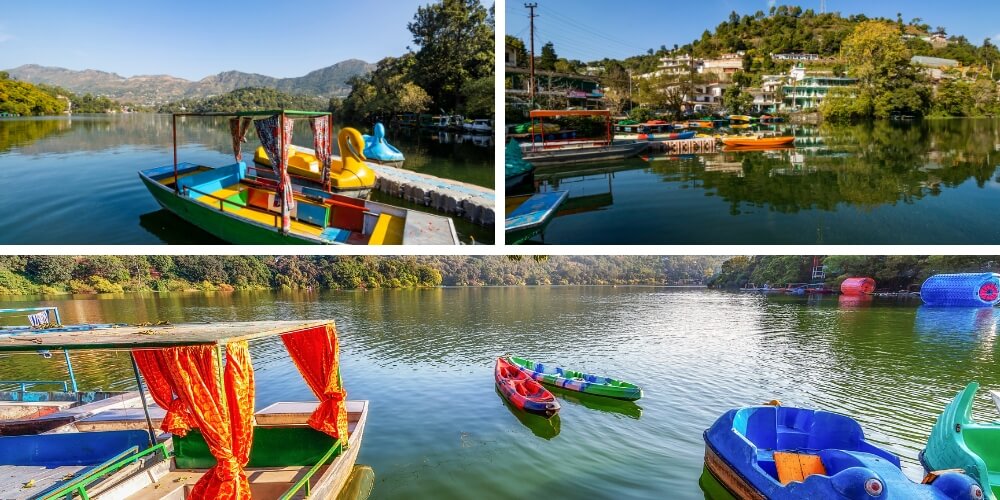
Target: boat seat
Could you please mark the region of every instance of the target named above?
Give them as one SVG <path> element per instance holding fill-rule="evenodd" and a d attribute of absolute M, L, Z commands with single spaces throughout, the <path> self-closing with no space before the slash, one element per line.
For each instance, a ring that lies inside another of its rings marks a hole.
<path fill-rule="evenodd" d="M 782 485 L 786 485 L 791 482 L 799 482 L 803 481 L 808 477 L 815 474 L 826 475 L 826 470 L 820 456 L 811 454 L 788 452 L 774 452 L 773 456 L 778 475 L 778 479 Z"/>
<path fill-rule="evenodd" d="M 351 231 L 344 229 L 332 227 L 326 227 L 320 235 L 322 239 L 333 242 L 344 243 L 348 241 L 352 233 Z"/>
<path fill-rule="evenodd" d="M 369 245 L 382 245 L 401 244 L 404 225 L 404 219 L 400 217 L 396 217 L 386 213 L 381 213 L 378 217 L 377 221 L 369 239 Z"/>

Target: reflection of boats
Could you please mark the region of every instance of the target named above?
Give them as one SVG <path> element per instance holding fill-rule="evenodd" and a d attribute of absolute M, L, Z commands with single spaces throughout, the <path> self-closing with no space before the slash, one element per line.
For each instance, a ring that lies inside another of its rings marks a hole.
<path fill-rule="evenodd" d="M 160 205 L 186 221 L 230 243 L 245 244 L 459 244 L 453 221 L 449 218 L 341 195 L 292 182 L 284 165 L 280 164 L 274 179 L 249 175 L 240 150 L 242 133 L 236 132 L 233 141 L 237 163 L 215 168 L 187 163 L 180 163 L 139 171 L 140 178 Z M 285 111 L 240 113 L 234 120 L 245 119 L 241 128 L 245 133 L 253 116 L 267 116 L 257 121 L 258 133 L 278 151 L 288 147 L 289 138 L 273 142 L 289 125 L 291 117 L 327 120 L 330 114 L 298 112 L 287 116 Z M 360 141 L 360 134 L 355 131 L 349 135 Z"/>
<path fill-rule="evenodd" d="M 977 422 L 972 419 L 972 412 L 975 395 L 979 388 L 978 382 L 970 382 L 947 406 L 939 417 L 932 430 L 925 449 L 920 453 L 920 460 L 926 471 L 953 469 L 960 469 L 975 478 L 991 492 L 990 498 L 1000 498 L 1000 422 Z M 998 393 L 992 392 L 994 400 L 1000 411 L 1000 401 Z"/>
<path fill-rule="evenodd" d="M 758 148 L 787 146 L 794 143 L 795 139 L 793 136 L 777 137 L 749 137 L 731 136 L 722 138 L 723 145 L 733 147 L 754 147 Z"/>
<path fill-rule="evenodd" d="M 591 116 L 604 117 L 606 124 L 606 134 L 604 138 L 588 141 L 575 141 L 571 143 L 559 144 L 547 144 L 544 136 L 540 144 L 536 144 L 533 135 L 531 144 L 528 148 L 523 158 L 538 167 L 550 165 L 560 165 L 622 159 L 634 157 L 650 146 L 648 142 L 634 142 L 614 143 L 611 133 L 611 115 L 609 110 L 532 110 L 529 118 L 540 120 L 536 125 L 544 126 L 543 118 L 550 117 L 587 117 Z"/>
<path fill-rule="evenodd" d="M 636 385 L 616 379 L 557 367 L 534 362 L 527 359 L 513 356 L 507 359 L 515 365 L 521 368 L 535 380 L 544 384 L 587 394 L 629 401 L 635 401 L 642 397 L 642 390 Z"/>
<path fill-rule="evenodd" d="M 521 411 L 505 398 L 503 394 L 497 386 L 495 390 L 505 408 L 523 425 L 527 428 L 535 435 L 546 440 L 550 440 L 556 437 L 560 433 L 561 427 L 561 420 L 559 415 L 557 414 L 549 418 L 538 414 Z"/>
<path fill-rule="evenodd" d="M 510 363 L 503 357 L 499 357 L 496 362 L 495 369 L 495 383 L 502 396 L 518 409 L 547 417 L 551 417 L 559 411 L 560 406 L 551 393 L 540 384 L 532 379 L 518 367 Z"/>
<path fill-rule="evenodd" d="M 903 474 L 898 457 L 866 440 L 861 425 L 849 417 L 823 411 L 777 406 L 754 406 L 731 410 L 722 415 L 704 434 L 705 448 L 705 466 L 709 474 L 703 477 L 702 488 L 712 499 L 725 498 L 793 499 L 810 498 L 870 498 L 893 499 L 928 498 L 977 498 L 974 494 L 978 487 L 972 477 L 956 472 L 941 472 L 931 485 L 914 483 Z"/>
<path fill-rule="evenodd" d="M 577 405 L 593 410 L 622 415 L 634 419 L 640 419 L 642 414 L 642 407 L 632 401 L 613 399 L 595 396 L 554 386 L 550 390 L 556 397 Z"/>
<path fill-rule="evenodd" d="M 372 136 L 364 135 L 363 137 L 365 145 L 363 152 L 363 156 L 367 159 L 380 163 L 397 167 L 399 168 L 403 166 L 405 159 L 404 155 L 394 146 L 388 143 L 385 137 L 385 129 L 382 123 L 379 122 L 375 124 Z"/>
<path fill-rule="evenodd" d="M 558 210 L 568 196 L 568 191 L 552 191 L 527 195 L 506 197 L 505 210 L 505 237 L 507 244 L 520 244 L 542 233 L 555 216 Z"/>
<path fill-rule="evenodd" d="M 148 408 L 136 416 L 102 421 L 111 431 L 72 431 L 34 436 L 0 437 L 6 483 L 22 475 L 45 498 L 150 498 L 215 497 L 218 491 L 241 491 L 246 498 L 294 498 L 301 491 L 319 498 L 335 498 L 347 481 L 360 449 L 367 415 L 367 401 L 345 401 L 340 378 L 337 341 L 332 322 L 277 321 L 252 323 L 220 323 L 187 325 L 133 326 L 102 330 L 30 335 L 30 343 L 0 344 L 0 353 L 40 348 L 54 350 L 109 350 L 130 353 L 139 388 L 147 387 L 160 410 L 166 409 L 160 429 L 169 434 L 165 441 L 157 437 Z M 255 413 L 253 372 L 248 344 L 257 340 L 279 337 L 320 403 L 277 403 Z M 40 475 L 39 466 L 50 467 Z"/>

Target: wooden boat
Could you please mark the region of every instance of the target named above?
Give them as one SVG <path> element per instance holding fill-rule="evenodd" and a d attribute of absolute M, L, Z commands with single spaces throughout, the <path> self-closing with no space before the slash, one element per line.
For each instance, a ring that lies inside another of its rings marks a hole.
<path fill-rule="evenodd" d="M 518 196 L 510 196 L 506 198 L 505 237 L 506 243 L 510 245 L 521 244 L 542 233 L 555 217 L 559 209 L 565 202 L 568 196 L 568 191 L 555 191 Z"/>
<path fill-rule="evenodd" d="M 554 396 L 539 383 L 532 379 L 517 366 L 512 364 L 503 357 L 499 357 L 496 362 L 495 369 L 495 383 L 502 396 L 514 406 L 519 409 L 547 417 L 551 417 L 559 411 L 560 407 Z"/>
<path fill-rule="evenodd" d="M 432 244 L 456 245 L 460 243 L 453 222 L 450 218 L 328 192 L 321 189 L 290 182 L 286 186 L 296 204 L 284 203 L 279 193 L 283 188 L 279 181 L 250 175 L 246 163 L 239 162 L 216 168 L 184 162 L 139 171 L 139 177 L 160 205 L 186 221 L 227 242 L 238 244 L 350 244 L 359 245 Z M 241 116 L 270 116 L 274 111 L 243 113 Z M 321 114 L 300 112 L 297 116 L 316 116 Z"/>
<path fill-rule="evenodd" d="M 1000 424 L 995 421 L 976 421 L 972 419 L 972 410 L 975 396 L 979 388 L 978 382 L 971 382 L 950 402 L 939 417 L 932 430 L 925 448 L 919 455 L 921 463 L 927 471 L 950 469 L 961 469 L 984 485 L 988 491 L 988 498 L 995 499 L 1000 498 Z M 993 391 L 991 394 L 1000 412 L 1000 393 Z"/>
<path fill-rule="evenodd" d="M 982 498 L 983 492 L 974 478 L 960 472 L 948 471 L 939 473 L 930 484 L 915 484 L 903 474 L 898 457 L 866 440 L 861 426 L 852 418 L 824 411 L 776 406 L 753 406 L 731 410 L 722 415 L 704 434 L 705 448 L 705 467 L 709 475 L 702 478 L 702 489 L 713 498 L 772 499 L 834 498 L 923 499 L 959 499 Z"/>
<path fill-rule="evenodd" d="M 715 124 L 713 120 L 709 119 L 705 119 L 703 120 L 692 120 L 688 122 L 689 127 L 694 128 L 707 128 L 709 129 L 714 128 Z"/>
<path fill-rule="evenodd" d="M 239 483 L 241 475 L 247 478 L 250 494 L 256 499 L 299 498 L 335 498 L 348 481 L 361 446 L 368 412 L 368 402 L 325 399 L 333 403 L 336 413 L 313 416 L 319 402 L 278 402 L 254 413 L 244 421 L 249 423 L 249 458 L 246 465 L 232 464 L 243 472 L 230 479 L 216 472 L 217 459 L 207 444 L 208 435 L 193 429 L 185 435 L 160 433 L 153 429 L 153 421 L 165 421 L 163 410 L 154 407 L 116 417 L 103 414 L 75 423 L 76 430 L 17 438 L 31 438 L 35 448 L 45 451 L 45 465 L 68 466 L 78 461 L 83 467 L 39 472 L 40 459 L 11 471 L 5 466 L 3 480 L 15 484 L 28 478 L 45 478 L 45 488 L 31 491 L 32 497 L 114 499 L 185 498 L 199 480 Z M 171 366 L 171 375 L 204 379 L 204 370 L 220 373 L 217 385 L 205 384 L 197 391 L 222 392 L 248 398 L 240 388 L 251 377 L 244 370 L 252 370 L 249 360 L 232 370 L 230 364 L 249 352 L 245 342 L 282 337 L 282 343 L 299 346 L 290 355 L 304 357 L 303 346 L 330 351 L 319 356 L 329 360 L 334 366 L 305 368 L 314 377 L 340 379 L 334 325 L 329 322 L 274 321 L 251 323 L 221 323 L 120 328 L 108 330 L 30 336 L 29 342 L 0 342 L 0 352 L 32 349 L 109 350 L 131 352 L 145 380 L 158 373 L 157 363 L 140 358 L 136 351 L 157 357 L 159 351 L 181 348 L 193 363 Z M 169 397 L 194 405 L 211 405 L 214 398 L 191 400 L 171 384 Z M 340 383 L 321 390 L 324 398 L 335 398 L 334 392 L 344 395 Z M 229 418 L 241 418 L 239 411 L 254 411 L 251 403 L 238 409 L 230 403 Z M 146 384 L 158 401 L 165 396 L 158 384 Z M 345 430 L 333 415 L 342 412 L 348 418 Z M 0 457 L 9 448 L 0 436 Z M 324 432 L 313 427 L 316 419 L 322 420 Z M 228 420 L 235 434 L 239 420 Z M 330 370 L 324 376 L 309 370 Z M 211 411 L 200 406 L 190 411 Z M 106 430 L 87 431 L 97 425 Z M 15 491 L 1 486 L 1 491 Z M 233 447 L 240 446 L 234 437 Z"/>
<path fill-rule="evenodd" d="M 524 154 L 523 159 L 538 167 L 575 164 L 619 160 L 636 157 L 649 147 L 649 141 L 637 141 L 611 144 L 605 142 L 571 145 L 555 148 L 548 148 L 541 146 L 533 149 L 529 148 Z"/>
<path fill-rule="evenodd" d="M 795 140 L 794 136 L 774 137 L 751 137 L 732 136 L 722 138 L 723 144 L 730 147 L 745 147 L 752 148 L 775 147 L 787 146 L 793 144 Z"/>
<path fill-rule="evenodd" d="M 513 356 L 508 358 L 509 362 L 521 368 L 535 380 L 541 383 L 587 394 L 629 401 L 639 400 L 643 394 L 641 388 L 633 384 L 612 378 L 580 372 L 534 362 L 527 359 Z"/>

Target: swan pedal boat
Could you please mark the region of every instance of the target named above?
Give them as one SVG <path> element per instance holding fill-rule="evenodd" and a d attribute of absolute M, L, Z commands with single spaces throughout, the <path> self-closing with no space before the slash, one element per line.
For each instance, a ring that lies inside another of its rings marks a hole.
<path fill-rule="evenodd" d="M 925 449 L 920 453 L 920 460 L 925 470 L 950 469 L 959 469 L 976 478 L 986 487 L 989 499 L 1000 499 L 1000 421 L 983 422 L 972 420 L 972 406 L 980 384 L 971 382 L 947 406 L 938 419 L 932 430 Z M 991 391 L 992 399 L 1000 413 L 1000 391 Z"/>
<path fill-rule="evenodd" d="M 930 484 L 916 484 L 903 474 L 898 457 L 866 440 L 860 424 L 849 417 L 825 411 L 778 406 L 750 406 L 731 410 L 722 415 L 704 434 L 705 448 L 705 470 L 699 482 L 709 498 L 779 499 L 833 498 L 866 500 L 921 499 L 955 499 L 982 500 L 984 492 L 974 477 L 957 471 L 942 471 L 926 479 Z"/>
<path fill-rule="evenodd" d="M 519 367 L 535 380 L 544 384 L 582 393 L 629 401 L 639 400 L 643 394 L 641 388 L 633 384 L 612 378 L 575 371 L 539 363 L 523 358 L 513 356 L 508 358 L 511 363 Z"/>
<path fill-rule="evenodd" d="M 365 197 L 375 185 L 377 178 L 375 172 L 366 163 L 367 159 L 365 155 L 366 141 L 361 133 L 355 129 L 348 127 L 338 132 L 337 141 L 341 155 L 331 154 L 329 180 L 330 191 L 339 194 L 358 197 Z M 287 169 L 293 183 L 317 187 L 324 186 L 321 166 L 314 149 L 290 144 L 288 151 L 288 164 Z M 254 160 L 255 164 L 272 167 L 273 163 L 261 145 L 255 151 Z M 273 174 L 268 169 L 255 169 L 255 173 L 262 177 L 273 178 Z"/>

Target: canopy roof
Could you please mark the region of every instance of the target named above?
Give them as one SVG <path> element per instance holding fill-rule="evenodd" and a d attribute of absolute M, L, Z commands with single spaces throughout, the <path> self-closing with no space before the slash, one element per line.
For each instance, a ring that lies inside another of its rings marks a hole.
<path fill-rule="evenodd" d="M 270 321 L 215 323 L 200 323 L 148 326 L 120 326 L 94 325 L 94 329 L 66 331 L 62 329 L 27 331 L 0 337 L 0 352 L 51 350 L 114 350 L 147 349 L 200 345 L 225 345 L 231 342 L 277 336 L 333 323 L 331 319 L 318 321 Z"/>
<path fill-rule="evenodd" d="M 231 112 L 189 112 L 173 113 L 173 116 L 207 116 L 252 117 L 267 117 L 279 114 L 285 114 L 292 118 L 299 117 L 311 117 L 333 115 L 329 112 L 308 111 L 279 109 L 277 110 L 264 110 Z"/>
<path fill-rule="evenodd" d="M 530 111 L 530 118 L 543 117 L 572 116 L 611 116 L 610 110 L 534 110 Z"/>

